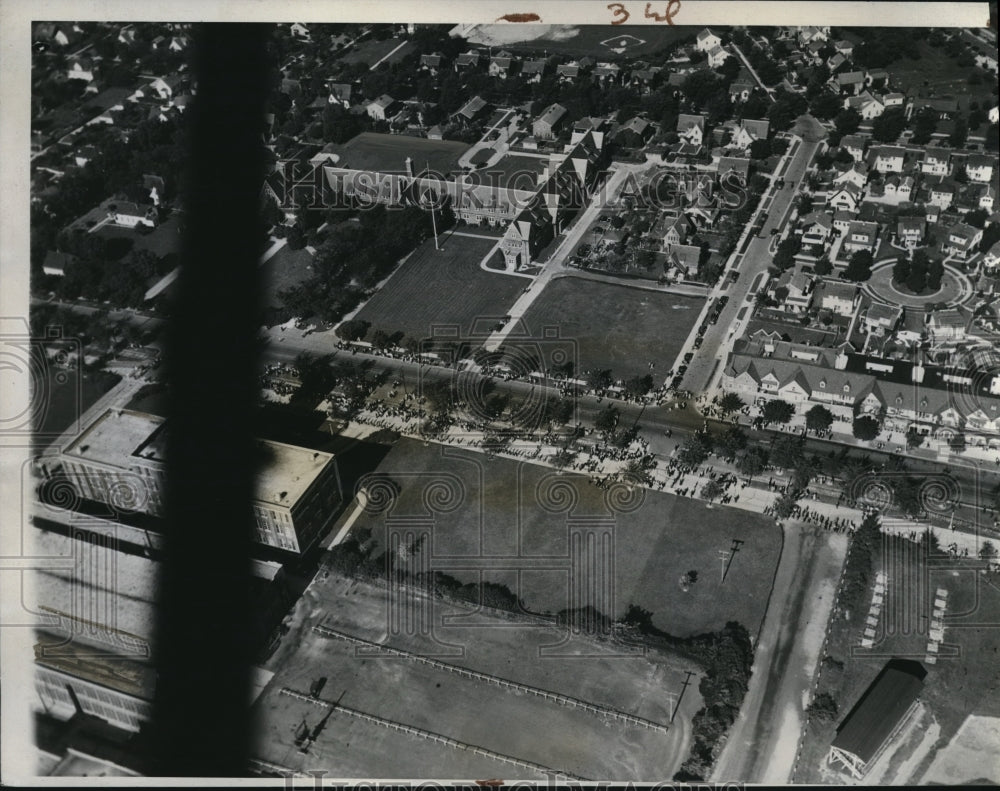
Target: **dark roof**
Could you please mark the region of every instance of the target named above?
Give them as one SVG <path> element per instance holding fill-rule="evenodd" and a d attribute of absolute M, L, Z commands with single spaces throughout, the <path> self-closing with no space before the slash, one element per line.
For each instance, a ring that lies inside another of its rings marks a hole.
<path fill-rule="evenodd" d="M 918 661 L 894 659 L 889 661 L 840 725 L 832 746 L 854 755 L 866 763 L 878 752 L 920 693 L 927 672 Z"/>

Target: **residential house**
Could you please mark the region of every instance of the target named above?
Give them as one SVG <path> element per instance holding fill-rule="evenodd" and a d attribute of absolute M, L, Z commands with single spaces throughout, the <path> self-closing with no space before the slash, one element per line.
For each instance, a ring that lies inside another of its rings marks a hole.
<path fill-rule="evenodd" d="M 926 223 L 923 217 L 899 217 L 897 221 L 896 232 L 897 244 L 911 250 L 922 244 L 926 229 Z"/>
<path fill-rule="evenodd" d="M 832 208 L 856 213 L 861 202 L 862 190 L 855 183 L 849 182 L 837 187 L 828 194 L 827 203 Z"/>
<path fill-rule="evenodd" d="M 852 221 L 844 238 L 842 245 L 843 250 L 851 253 L 863 250 L 874 252 L 877 242 L 879 225 L 873 222 Z"/>
<path fill-rule="evenodd" d="M 92 58 L 85 56 L 71 56 L 69 59 L 69 66 L 67 72 L 68 79 L 74 79 L 83 81 L 88 83 L 93 81 L 95 77 L 96 66 Z"/>
<path fill-rule="evenodd" d="M 437 74 L 442 67 L 444 62 L 444 56 L 438 52 L 428 54 L 422 54 L 420 57 L 420 70 L 430 73 L 432 76 Z"/>
<path fill-rule="evenodd" d="M 819 281 L 815 289 L 813 301 L 813 306 L 823 310 L 828 310 L 839 315 L 847 317 L 853 316 L 859 297 L 859 288 L 857 284 L 824 278 Z"/>
<path fill-rule="evenodd" d="M 733 103 L 738 103 L 746 101 L 750 96 L 754 90 L 755 84 L 749 77 L 749 75 L 745 76 L 741 75 L 731 83 L 729 88 L 730 98 Z"/>
<path fill-rule="evenodd" d="M 944 97 L 940 98 L 924 98 L 914 100 L 913 105 L 914 112 L 927 108 L 936 113 L 939 119 L 944 120 L 952 118 L 958 111 L 959 107 L 957 98 L 952 97 Z"/>
<path fill-rule="evenodd" d="M 865 91 L 859 95 L 848 97 L 845 101 L 845 109 L 854 109 L 860 115 L 863 120 L 872 120 L 880 116 L 884 112 L 885 108 L 884 104 L 877 98 L 872 95 L 867 91 Z"/>
<path fill-rule="evenodd" d="M 453 118 L 460 123 L 467 125 L 472 124 L 483 117 L 489 111 L 489 104 L 483 99 L 477 95 L 471 98 L 454 114 Z"/>
<path fill-rule="evenodd" d="M 839 73 L 833 76 L 832 80 L 840 92 L 855 95 L 861 92 L 864 88 L 866 75 L 864 71 L 852 71 Z"/>
<path fill-rule="evenodd" d="M 697 50 L 707 53 L 716 48 L 721 46 L 723 40 L 708 28 L 705 28 L 697 34 L 695 46 Z"/>
<path fill-rule="evenodd" d="M 906 98 L 904 94 L 899 92 L 888 92 L 879 97 L 884 106 L 887 110 L 892 108 L 904 106 Z"/>
<path fill-rule="evenodd" d="M 996 190 L 991 184 L 981 183 L 970 183 L 965 189 L 963 196 L 963 205 L 975 209 L 982 209 L 990 213 L 994 206 L 996 194 Z"/>
<path fill-rule="evenodd" d="M 948 230 L 941 244 L 942 251 L 945 255 L 964 261 L 971 257 L 976 252 L 976 248 L 982 239 L 983 230 L 963 223 L 957 223 Z"/>
<path fill-rule="evenodd" d="M 816 245 L 824 248 L 830 239 L 833 229 L 833 218 L 828 214 L 821 211 L 813 211 L 802 220 L 802 245 Z"/>
<path fill-rule="evenodd" d="M 721 46 L 717 46 L 708 51 L 707 56 L 707 62 L 710 68 L 717 68 L 723 65 L 730 54 Z"/>
<path fill-rule="evenodd" d="M 898 146 L 882 146 L 875 149 L 872 159 L 872 167 L 876 170 L 883 173 L 900 173 L 903 171 L 905 155 L 905 149 Z"/>
<path fill-rule="evenodd" d="M 758 120 L 742 119 L 728 147 L 744 151 L 750 148 L 753 142 L 757 140 L 766 140 L 769 132 L 769 122 L 765 120 Z"/>
<path fill-rule="evenodd" d="M 345 109 L 350 109 L 353 92 L 353 86 L 346 83 L 330 83 L 329 88 L 328 104 L 337 104 L 341 106 Z"/>
<path fill-rule="evenodd" d="M 663 231 L 662 240 L 663 247 L 667 252 L 675 245 L 685 244 L 694 233 L 695 229 L 692 221 L 687 215 L 683 215 L 673 218 L 664 218 L 665 228 Z"/>
<path fill-rule="evenodd" d="M 630 86 L 638 90 L 642 96 L 651 93 L 654 85 L 658 81 L 658 76 L 662 71 L 662 67 L 658 66 L 649 66 L 651 67 L 633 69 L 630 75 L 629 82 Z"/>
<path fill-rule="evenodd" d="M 57 251 L 49 250 L 46 255 L 43 261 L 43 274 L 51 276 L 64 276 L 68 268 L 72 267 L 77 259 L 75 255 Z"/>
<path fill-rule="evenodd" d="M 926 186 L 928 191 L 928 202 L 942 210 L 948 209 L 953 203 L 957 185 L 949 179 L 939 178 L 929 182 Z"/>
<path fill-rule="evenodd" d="M 143 189 L 147 192 L 148 198 L 153 206 L 159 206 L 164 195 L 165 187 L 163 179 L 160 176 L 152 174 L 145 174 L 143 177 Z"/>
<path fill-rule="evenodd" d="M 481 54 L 479 50 L 472 49 L 465 53 L 459 54 L 455 59 L 453 63 L 454 71 L 461 72 L 477 68 L 480 62 Z"/>
<path fill-rule="evenodd" d="M 521 70 L 521 74 L 525 79 L 527 83 L 539 83 L 548 71 L 549 61 L 544 58 L 526 60 L 522 65 Z"/>
<path fill-rule="evenodd" d="M 678 280 L 693 280 L 698 274 L 701 252 L 699 247 L 691 245 L 679 244 L 671 246 L 667 253 L 667 260 L 665 265 Z"/>
<path fill-rule="evenodd" d="M 377 121 L 384 121 L 388 120 L 394 116 L 398 110 L 399 106 L 396 100 L 387 94 L 383 95 L 372 101 L 366 105 L 366 112 L 369 117 Z"/>
<path fill-rule="evenodd" d="M 835 73 L 839 69 L 849 62 L 849 58 L 840 52 L 836 52 L 827 59 L 827 66 L 831 73 Z"/>
<path fill-rule="evenodd" d="M 514 71 L 516 62 L 512 54 L 506 51 L 502 51 L 489 59 L 488 74 L 492 77 L 497 77 L 501 79 L 507 79 Z"/>
<path fill-rule="evenodd" d="M 996 241 L 985 253 L 983 259 L 983 266 L 988 271 L 993 272 L 1000 268 L 1000 241 Z"/>
<path fill-rule="evenodd" d="M 618 64 L 606 62 L 600 62 L 592 70 L 591 75 L 592 79 L 601 87 L 606 87 L 620 84 L 621 80 L 621 68 Z"/>
<path fill-rule="evenodd" d="M 848 153 L 857 162 L 863 160 L 867 142 L 867 138 L 863 136 L 854 134 L 856 135 L 846 135 L 841 138 L 840 147 Z"/>
<path fill-rule="evenodd" d="M 904 312 L 899 305 L 890 305 L 879 302 L 872 302 L 865 312 L 861 325 L 864 332 L 881 337 L 892 333 L 898 325 Z"/>
<path fill-rule="evenodd" d="M 157 209 L 151 205 L 142 205 L 127 201 L 118 201 L 108 205 L 108 217 L 116 224 L 124 227 L 133 228 L 141 224 L 148 227 L 155 227 L 157 216 Z"/>
<path fill-rule="evenodd" d="M 950 159 L 950 152 L 939 148 L 926 148 L 923 160 L 921 164 L 921 172 L 925 174 L 937 176 L 948 176 L 951 170 Z"/>
<path fill-rule="evenodd" d="M 847 184 L 852 184 L 860 190 L 865 186 L 868 180 L 868 168 L 863 162 L 855 161 L 852 165 L 833 178 L 833 184 L 836 187 Z"/>
<path fill-rule="evenodd" d="M 883 186 L 883 193 L 885 200 L 895 203 L 906 202 L 911 200 L 912 193 L 914 186 L 914 179 L 910 176 L 900 176 L 894 174 L 885 179 Z"/>
<path fill-rule="evenodd" d="M 967 158 L 966 165 L 966 173 L 971 181 L 980 182 L 989 182 L 993 176 L 995 159 L 985 155 L 977 154 L 972 154 Z"/>
<path fill-rule="evenodd" d="M 926 329 L 932 343 L 937 344 L 944 342 L 961 340 L 966 337 L 969 321 L 967 316 L 957 309 L 947 309 L 932 312 L 926 317 L 925 324 Z"/>
<path fill-rule="evenodd" d="M 567 112 L 566 108 L 558 104 L 552 104 L 537 118 L 534 121 L 532 125 L 532 134 L 536 139 L 550 140 L 555 138 L 558 131 L 562 124 Z"/>
<path fill-rule="evenodd" d="M 701 146 L 703 142 L 705 129 L 705 116 L 701 115 L 681 114 L 678 117 L 676 130 L 680 137 L 687 143 L 693 146 Z"/>
<path fill-rule="evenodd" d="M 646 119 L 636 116 L 627 123 L 620 127 L 614 138 L 618 144 L 626 148 L 640 148 L 647 144 L 653 135 L 655 130 L 652 124 Z"/>
<path fill-rule="evenodd" d="M 569 64 L 559 64 L 556 68 L 556 73 L 560 83 L 564 83 L 575 82 L 579 77 L 581 68 L 578 63 L 574 62 Z"/>
<path fill-rule="evenodd" d="M 849 211 L 841 209 L 834 212 L 833 219 L 833 226 L 835 231 L 843 236 L 848 232 L 850 225 L 854 220 L 854 214 Z"/>
<path fill-rule="evenodd" d="M 842 55 L 846 58 L 851 58 L 853 54 L 853 44 L 846 40 L 839 40 L 833 43 L 834 50 L 838 53 Z"/>
<path fill-rule="evenodd" d="M 772 281 L 768 289 L 769 295 L 778 302 L 778 309 L 793 314 L 805 314 L 809 309 L 812 302 L 813 283 L 812 278 L 800 271 L 788 270 Z"/>

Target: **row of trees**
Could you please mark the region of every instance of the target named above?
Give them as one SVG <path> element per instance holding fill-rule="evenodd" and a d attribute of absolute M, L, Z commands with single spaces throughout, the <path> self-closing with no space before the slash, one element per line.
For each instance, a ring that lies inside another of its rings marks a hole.
<path fill-rule="evenodd" d="M 940 288 L 944 270 L 943 262 L 937 258 L 930 258 L 925 250 L 919 249 L 914 252 L 911 260 L 901 256 L 894 265 L 892 270 L 893 282 L 898 285 L 904 285 L 915 293 L 934 292 Z"/>

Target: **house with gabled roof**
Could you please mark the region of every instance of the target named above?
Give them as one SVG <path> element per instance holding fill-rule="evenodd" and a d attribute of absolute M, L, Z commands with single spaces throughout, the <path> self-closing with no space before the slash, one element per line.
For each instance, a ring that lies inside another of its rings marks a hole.
<path fill-rule="evenodd" d="M 921 172 L 925 174 L 937 176 L 946 176 L 950 174 L 951 169 L 950 152 L 939 148 L 929 147 L 925 149 L 923 159 L 921 163 Z"/>
<path fill-rule="evenodd" d="M 387 120 L 395 114 L 399 107 L 398 103 L 394 98 L 387 94 L 383 94 L 366 105 L 366 112 L 368 116 L 374 120 L 381 121 Z"/>
<path fill-rule="evenodd" d="M 852 71 L 835 74 L 831 79 L 841 93 L 856 94 L 860 93 L 864 89 L 866 74 L 864 71 Z"/>
<path fill-rule="evenodd" d="M 862 194 L 862 190 L 854 183 L 849 181 L 838 186 L 830 192 L 827 198 L 827 204 L 834 209 L 849 211 L 853 213 L 857 212 L 861 202 Z"/>
<path fill-rule="evenodd" d="M 868 168 L 863 162 L 855 161 L 851 166 L 846 168 L 836 176 L 834 177 L 832 182 L 835 188 L 845 184 L 852 184 L 859 189 L 863 188 L 868 180 Z"/>
<path fill-rule="evenodd" d="M 861 94 L 848 97 L 844 102 L 845 109 L 852 109 L 859 113 L 863 120 L 872 120 L 882 115 L 886 107 L 881 100 L 871 94 L 867 91 L 863 91 Z"/>
<path fill-rule="evenodd" d="M 860 161 L 864 159 L 864 154 L 867 143 L 867 138 L 863 136 L 854 134 L 855 135 L 846 135 L 841 138 L 840 143 L 840 147 L 848 153 L 856 161 Z"/>
<path fill-rule="evenodd" d="M 970 154 L 966 162 L 966 172 L 970 181 L 983 182 L 989 182 L 992 178 L 996 162 L 995 158 L 982 154 Z"/>
<path fill-rule="evenodd" d="M 960 222 L 948 229 L 941 244 L 941 250 L 945 255 L 964 261 L 976 253 L 976 248 L 982 239 L 983 233 L 982 229 Z"/>
<path fill-rule="evenodd" d="M 802 240 L 802 245 L 812 245 L 825 246 L 830 239 L 833 229 L 833 219 L 828 213 L 821 211 L 813 211 L 804 217 L 801 224 Z"/>
<path fill-rule="evenodd" d="M 727 50 L 720 46 L 716 46 L 707 52 L 707 62 L 710 68 L 717 68 L 723 65 L 730 55 Z"/>
<path fill-rule="evenodd" d="M 539 83 L 548 71 L 549 65 L 549 60 L 545 58 L 537 58 L 524 61 L 521 67 L 521 74 L 528 83 Z"/>
<path fill-rule="evenodd" d="M 720 47 L 722 43 L 722 38 L 708 28 L 705 28 L 697 34 L 695 43 L 696 49 L 706 53 L 717 47 Z"/>
<path fill-rule="evenodd" d="M 873 252 L 877 243 L 879 227 L 877 223 L 860 221 L 851 221 L 842 243 L 842 249 L 848 252 L 855 252 L 865 250 Z"/>
<path fill-rule="evenodd" d="M 468 52 L 460 54 L 456 57 L 453 63 L 453 67 L 456 72 L 460 72 L 473 69 L 479 66 L 481 55 L 480 51 L 475 49 L 470 49 Z"/>
<path fill-rule="evenodd" d="M 814 306 L 823 310 L 829 310 L 839 315 L 848 317 L 853 316 L 860 296 L 860 290 L 857 284 L 844 281 L 822 278 L 816 285 L 813 301 Z"/>
<path fill-rule="evenodd" d="M 558 103 L 554 103 L 544 110 L 534 121 L 532 125 L 532 133 L 535 138 L 545 140 L 550 140 L 555 138 L 567 114 L 567 109 Z"/>
<path fill-rule="evenodd" d="M 679 135 L 684 141 L 693 146 L 701 146 L 704 140 L 705 124 L 705 115 L 679 114 L 677 123 L 676 130 Z"/>
<path fill-rule="evenodd" d="M 492 77 L 497 77 L 501 79 L 506 79 L 514 72 L 517 62 L 513 55 L 510 52 L 502 51 L 489 59 L 488 74 Z"/>
<path fill-rule="evenodd" d="M 730 148 L 744 151 L 750 148 L 754 141 L 759 140 L 766 140 L 769 133 L 769 122 L 765 120 L 742 119 L 739 123 L 738 127 L 734 133 L 733 138 L 729 145 Z"/>
<path fill-rule="evenodd" d="M 899 217 L 897 220 L 896 233 L 897 243 L 908 249 L 913 249 L 923 243 L 924 237 L 926 230 L 926 222 L 923 217 L 915 216 Z"/>
<path fill-rule="evenodd" d="M 905 157 L 905 149 L 899 146 L 879 146 L 869 153 L 870 164 L 873 169 L 883 173 L 903 173 Z"/>

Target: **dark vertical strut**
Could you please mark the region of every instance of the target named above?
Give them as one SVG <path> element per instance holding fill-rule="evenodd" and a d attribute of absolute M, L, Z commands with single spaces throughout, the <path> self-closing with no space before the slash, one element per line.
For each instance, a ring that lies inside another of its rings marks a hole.
<path fill-rule="evenodd" d="M 255 454 L 254 440 L 256 331 L 259 326 L 258 262 L 265 242 L 258 211 L 264 164 L 262 141 L 266 96 L 266 47 L 268 28 L 256 24 L 203 24 L 197 31 L 197 85 L 185 195 L 183 257 L 167 355 L 170 396 L 167 426 L 166 495 L 167 538 L 156 645 L 157 682 L 152 739 L 156 774 L 163 776 L 245 776 L 251 735 L 248 715 L 251 654 L 248 603 Z"/>

